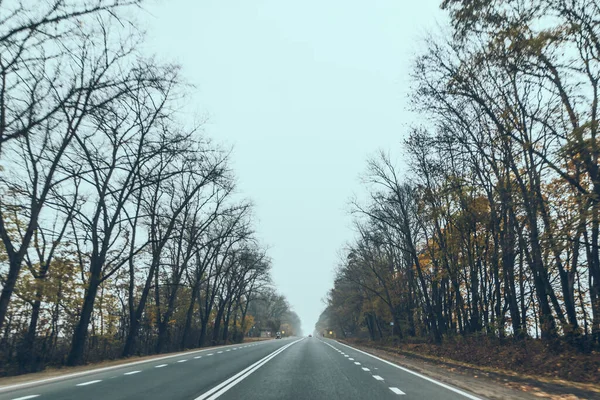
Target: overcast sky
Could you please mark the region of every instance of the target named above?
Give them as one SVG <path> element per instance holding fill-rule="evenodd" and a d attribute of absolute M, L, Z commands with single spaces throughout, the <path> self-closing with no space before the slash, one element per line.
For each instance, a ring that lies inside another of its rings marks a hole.
<path fill-rule="evenodd" d="M 349 197 L 362 193 L 359 177 L 364 170 L 366 158 L 381 148 L 401 156 L 400 143 L 413 116 L 406 111 L 411 62 L 428 30 L 443 24 L 444 16 L 439 9 L 440 0 L 303 0 L 170 0 L 150 4 L 142 18 L 148 32 L 148 49 L 160 58 L 182 64 L 184 77 L 196 87 L 191 100 L 192 109 L 209 117 L 204 130 L 215 141 L 234 147 L 233 164 L 241 192 L 255 203 L 257 236 L 270 248 L 274 282 L 301 318 L 305 332 L 311 332 L 324 305 L 322 300 L 331 287 L 339 250 L 353 235 L 348 208 Z"/>

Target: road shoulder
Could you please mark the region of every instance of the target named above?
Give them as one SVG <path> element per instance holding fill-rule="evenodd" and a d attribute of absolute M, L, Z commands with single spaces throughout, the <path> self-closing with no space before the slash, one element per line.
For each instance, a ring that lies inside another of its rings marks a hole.
<path fill-rule="evenodd" d="M 363 344 L 357 344 L 350 341 L 338 340 L 341 342 L 369 353 L 442 382 L 464 389 L 489 399 L 561 399 L 568 400 L 600 398 L 600 388 L 590 385 L 561 381 L 553 381 L 526 376 L 520 376 L 498 372 L 491 372 L 479 368 L 446 361 L 432 359 L 411 354 L 405 354 L 399 351 L 393 351 Z"/>

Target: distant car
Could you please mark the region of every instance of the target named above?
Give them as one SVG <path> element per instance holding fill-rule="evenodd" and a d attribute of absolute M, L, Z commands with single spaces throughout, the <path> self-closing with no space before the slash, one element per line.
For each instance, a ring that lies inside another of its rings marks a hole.
<path fill-rule="evenodd" d="M 281 334 L 282 333 L 278 332 L 276 334 L 276 339 L 281 339 Z"/>
<path fill-rule="evenodd" d="M 309 338 L 312 337 L 312 334 L 309 334 L 308 336 Z"/>

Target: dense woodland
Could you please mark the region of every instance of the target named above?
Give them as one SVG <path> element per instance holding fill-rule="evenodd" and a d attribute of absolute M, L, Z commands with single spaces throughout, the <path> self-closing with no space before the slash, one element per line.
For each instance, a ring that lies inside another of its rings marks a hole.
<path fill-rule="evenodd" d="M 413 126 L 402 145 L 403 168 L 385 151 L 369 160 L 363 181 L 370 198 L 353 201 L 352 211 L 355 216 L 356 239 L 344 250 L 335 281 L 317 328 L 340 337 L 397 338 L 426 338 L 438 344 L 450 336 L 483 335 L 498 338 L 564 340 L 588 350 L 600 346 L 600 260 L 599 256 L 600 198 L 599 84 L 600 80 L 600 1 L 590 0 L 445 0 L 442 5 L 451 19 L 451 29 L 429 36 L 414 64 L 411 104 L 422 122 Z"/>
<path fill-rule="evenodd" d="M 0 375 L 40 370 L 47 365 L 73 365 L 110 358 L 170 351 L 242 340 L 248 332 L 276 331 L 285 326 L 289 334 L 299 333 L 301 323 L 284 298 L 270 284 L 270 259 L 253 232 L 252 204 L 236 192 L 234 176 L 229 166 L 229 151 L 212 142 L 191 119 L 184 106 L 190 91 L 175 65 L 162 64 L 140 52 L 144 38 L 131 17 L 140 9 L 137 0 L 0 1 L 0 239 Z"/>

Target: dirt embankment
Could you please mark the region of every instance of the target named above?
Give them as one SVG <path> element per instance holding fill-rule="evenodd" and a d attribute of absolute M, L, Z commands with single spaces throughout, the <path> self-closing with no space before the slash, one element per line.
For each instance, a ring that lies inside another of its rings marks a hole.
<path fill-rule="evenodd" d="M 600 355 L 594 352 L 582 353 L 563 344 L 558 348 L 533 340 L 514 342 L 502 342 L 485 338 L 447 340 L 442 346 L 428 343 L 383 343 L 364 340 L 346 340 L 347 343 L 437 379 L 474 392 L 486 398 L 495 399 L 600 399 Z"/>

